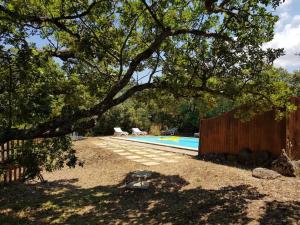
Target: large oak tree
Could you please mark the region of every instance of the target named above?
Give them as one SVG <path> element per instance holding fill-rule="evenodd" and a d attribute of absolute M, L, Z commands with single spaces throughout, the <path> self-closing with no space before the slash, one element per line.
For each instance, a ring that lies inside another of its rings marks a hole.
<path fill-rule="evenodd" d="M 111 108 L 121 103 L 135 94 L 144 90 L 156 88 L 172 92 L 175 96 L 192 97 L 201 97 L 209 95 L 221 95 L 231 99 L 238 104 L 246 105 L 249 112 L 257 112 L 285 106 L 289 91 L 286 84 L 270 67 L 275 59 L 284 52 L 280 49 L 263 49 L 262 44 L 273 39 L 274 25 L 278 18 L 271 13 L 280 4 L 279 0 L 155 0 L 96 0 L 92 1 L 82 0 L 2 0 L 0 6 L 0 143 L 18 139 L 28 140 L 43 137 L 47 141 L 30 149 L 42 149 L 38 154 L 36 150 L 30 151 L 29 163 L 40 157 L 44 163 L 51 151 L 52 164 L 56 159 L 58 167 L 62 165 L 62 161 L 66 158 L 61 150 L 70 145 L 63 137 L 68 133 L 93 127 L 96 119 Z M 67 156 L 73 157 L 72 151 L 68 151 Z M 36 169 L 42 163 L 36 163 Z"/>

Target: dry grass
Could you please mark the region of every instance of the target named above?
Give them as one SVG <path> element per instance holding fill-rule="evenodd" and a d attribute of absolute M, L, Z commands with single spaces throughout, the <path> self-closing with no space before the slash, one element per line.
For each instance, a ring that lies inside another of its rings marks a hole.
<path fill-rule="evenodd" d="M 282 178 L 275 180 L 259 180 L 251 176 L 251 171 L 202 161 L 186 156 L 181 159 L 176 164 L 167 163 L 149 167 L 127 160 L 109 150 L 101 149 L 94 144 L 96 137 L 74 143 L 80 158 L 86 161 L 84 168 L 66 169 L 44 175 L 48 181 L 45 185 L 37 183 L 33 184 L 11 185 L 0 189 L 0 224 L 137 224 L 300 224 L 300 180 L 293 178 Z M 152 170 L 154 173 L 150 189 L 145 191 L 129 191 L 124 188 L 124 183 L 130 179 L 128 173 L 140 169 Z"/>

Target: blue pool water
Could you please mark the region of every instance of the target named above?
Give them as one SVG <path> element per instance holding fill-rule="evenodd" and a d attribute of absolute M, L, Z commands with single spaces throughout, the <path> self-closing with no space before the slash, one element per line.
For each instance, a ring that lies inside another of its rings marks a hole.
<path fill-rule="evenodd" d="M 129 137 L 126 139 L 130 140 L 144 142 L 152 143 L 156 144 L 165 145 L 176 147 L 184 148 L 194 150 L 198 150 L 199 142 L 199 138 L 188 137 L 168 136 L 140 136 L 136 137 Z"/>

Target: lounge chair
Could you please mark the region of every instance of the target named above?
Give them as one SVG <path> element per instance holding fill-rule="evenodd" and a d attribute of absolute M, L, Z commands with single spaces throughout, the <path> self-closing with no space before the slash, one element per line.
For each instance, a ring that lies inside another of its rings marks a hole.
<path fill-rule="evenodd" d="M 115 127 L 114 130 L 114 136 L 117 136 L 128 135 L 128 132 L 121 131 L 123 130 L 119 127 Z"/>
<path fill-rule="evenodd" d="M 194 137 L 199 137 L 200 136 L 200 132 L 196 132 L 198 133 L 194 133 Z"/>
<path fill-rule="evenodd" d="M 132 134 L 135 135 L 146 135 L 149 134 L 145 131 L 142 131 L 138 128 L 132 128 Z"/>
<path fill-rule="evenodd" d="M 162 131 L 161 134 L 162 135 L 175 135 L 177 133 L 178 129 L 179 128 L 172 128 L 166 131 Z"/>

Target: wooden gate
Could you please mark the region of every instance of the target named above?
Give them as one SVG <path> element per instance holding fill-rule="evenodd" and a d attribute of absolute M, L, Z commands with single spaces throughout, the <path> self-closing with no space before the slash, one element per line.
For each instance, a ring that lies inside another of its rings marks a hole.
<path fill-rule="evenodd" d="M 24 142 L 25 141 L 10 141 L 8 142 L 0 145 L 0 183 L 7 183 L 11 182 L 18 181 L 21 179 L 24 172 L 24 168 L 21 167 L 14 163 L 14 160 L 16 156 L 17 151 L 23 146 Z"/>

